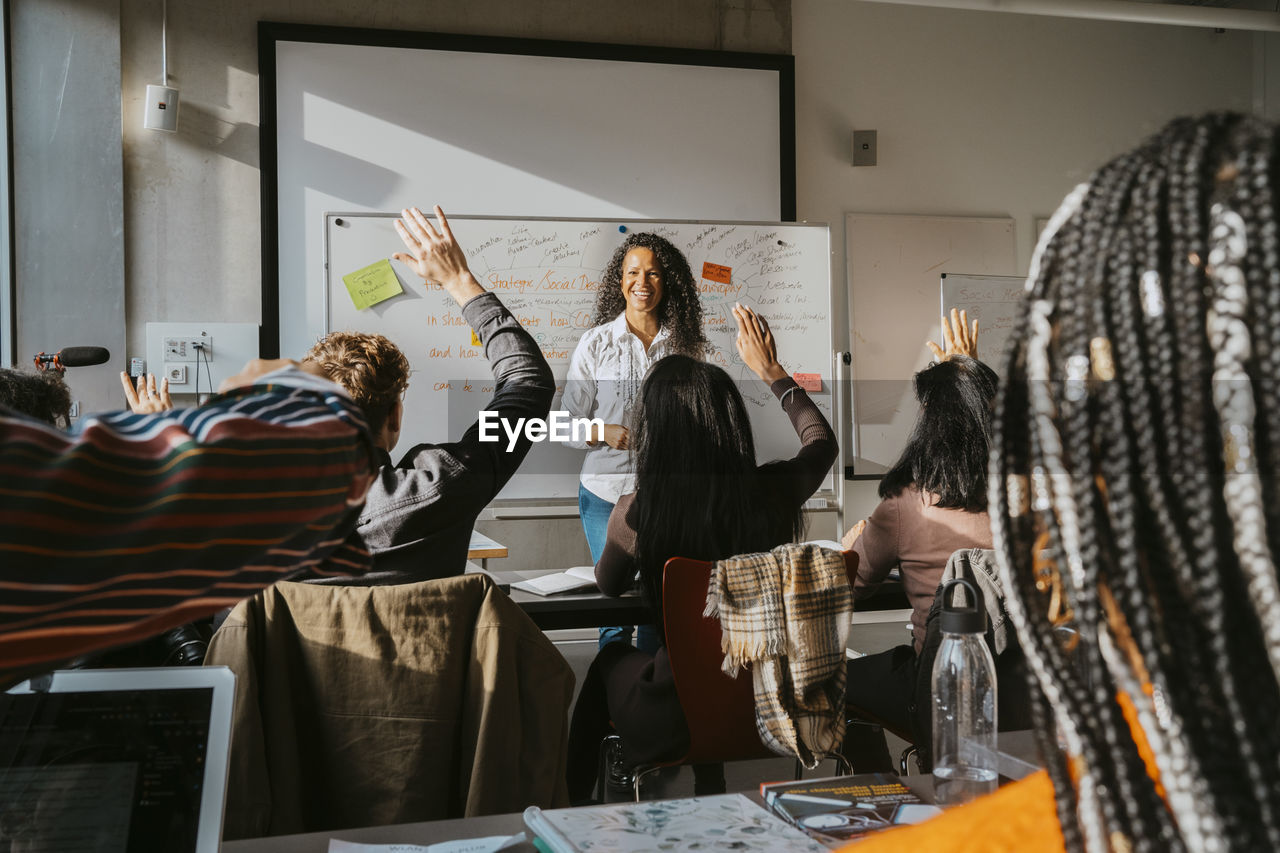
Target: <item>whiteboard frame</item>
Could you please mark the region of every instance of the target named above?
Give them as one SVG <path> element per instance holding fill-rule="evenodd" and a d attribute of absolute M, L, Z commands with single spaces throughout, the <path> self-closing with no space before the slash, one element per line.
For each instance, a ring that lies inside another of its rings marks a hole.
<path fill-rule="evenodd" d="M 1016 220 L 1008 216 L 889 213 L 846 211 L 843 216 L 845 243 L 845 282 L 848 289 L 852 386 L 849 392 L 851 407 L 850 437 L 852 470 L 846 471 L 847 480 L 879 481 L 892 466 L 893 459 L 870 458 L 862 433 L 867 415 L 859 406 L 859 383 L 887 379 L 900 382 L 909 390 L 915 373 L 930 361 L 924 342 L 940 332 L 935 318 L 927 322 L 928 331 L 910 360 L 889 358 L 859 359 L 859 330 L 873 321 L 864 317 L 877 314 L 865 304 L 865 296 L 876 292 L 897 293 L 901 316 L 914 321 L 916 311 L 934 312 L 937 301 L 938 275 L 954 267 L 969 270 L 988 268 L 990 272 L 971 272 L 966 274 L 1011 276 L 1016 274 Z M 857 274 L 865 267 L 887 267 L 876 275 L 881 279 L 905 273 L 889 262 L 896 258 L 909 258 L 922 265 L 909 273 L 918 293 L 906 294 L 879 281 L 874 288 Z M 855 221 L 888 228 L 901 237 L 901 244 L 879 243 L 867 252 L 851 238 Z M 987 232 L 985 242 L 965 233 L 967 228 Z M 899 373 L 885 377 L 867 375 L 884 372 L 886 366 Z M 901 436 L 904 447 L 909 424 Z M 901 452 L 901 446 L 892 454 L 896 458 Z"/>
<path fill-rule="evenodd" d="M 794 222 L 796 213 L 796 164 L 794 59 L 793 55 L 635 46 L 600 43 L 446 34 L 432 32 L 322 26 L 263 21 L 258 24 L 258 46 L 261 207 L 261 254 L 262 270 L 260 352 L 263 358 L 279 357 L 281 342 L 280 313 L 279 183 L 277 89 L 277 42 L 292 42 L 406 48 L 479 54 L 496 54 L 746 69 L 776 72 L 778 79 L 779 144 L 778 221 Z"/>
<path fill-rule="evenodd" d="M 807 509 L 835 512 L 838 523 L 842 522 L 845 490 L 845 435 L 848 425 L 844 423 L 845 399 L 848 384 L 844 379 L 845 352 L 836 348 L 836 313 L 834 308 L 835 282 L 828 274 L 828 303 L 829 313 L 828 336 L 832 349 L 828 383 L 831 389 L 832 429 L 836 436 L 838 454 L 826 481 L 808 500 L 822 499 L 827 504 L 821 507 L 805 505 Z M 701 225 L 709 224 L 759 227 L 781 224 L 776 222 L 672 219 L 650 220 L 639 218 L 508 216 L 457 215 L 449 218 L 455 221 L 527 221 L 603 223 L 641 229 L 648 224 Z M 360 211 L 324 211 L 323 216 L 321 265 L 323 276 L 319 284 L 323 289 L 323 312 L 325 333 L 330 332 L 330 298 L 335 285 L 330 274 L 330 227 L 343 217 L 373 219 L 399 219 L 397 213 Z M 490 508 L 576 506 L 576 500 L 552 498 L 503 498 L 491 502 Z M 806 227 L 830 229 L 826 223 L 804 221 L 780 223 L 792 227 Z"/>

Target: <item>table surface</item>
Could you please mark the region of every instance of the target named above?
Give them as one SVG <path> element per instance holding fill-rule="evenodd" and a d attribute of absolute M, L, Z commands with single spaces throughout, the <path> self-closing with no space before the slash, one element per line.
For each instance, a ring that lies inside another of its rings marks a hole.
<path fill-rule="evenodd" d="M 524 570 L 520 571 L 490 571 L 489 573 L 499 585 L 506 588 L 512 600 L 525 611 L 539 628 L 546 630 L 598 627 L 613 625 L 641 624 L 649 620 L 648 612 L 638 592 L 630 592 L 620 596 L 607 596 L 598 591 L 543 596 L 509 587 L 511 583 L 558 572 L 563 570 Z"/>
<path fill-rule="evenodd" d="M 424 845 L 452 840 L 493 836 L 511 836 L 524 830 L 522 814 L 500 815 L 361 828 L 224 842 L 221 847 L 222 853 L 327 853 L 329 838 L 336 838 L 368 844 L 411 844 Z M 1003 732 L 999 735 L 1001 775 L 1009 779 L 1017 779 L 1037 769 L 1034 736 L 1030 731 Z M 933 781 L 930 775 L 901 776 L 903 782 L 928 803 L 933 801 Z M 515 853 L 529 853 L 537 848 L 526 842 L 507 849 Z M 763 807 L 763 801 L 756 792 L 744 792 L 744 796 Z"/>
<path fill-rule="evenodd" d="M 643 624 L 648 618 L 648 612 L 638 592 L 633 591 L 617 597 L 607 596 L 597 591 L 543 596 L 509 587 L 512 583 L 562 571 L 563 570 L 491 571 L 487 572 L 499 585 L 507 589 L 513 601 L 523 609 L 542 630 L 598 627 L 612 625 Z M 887 581 L 875 594 L 856 603 L 855 611 L 896 610 L 910 607 L 900 583 Z"/>
<path fill-rule="evenodd" d="M 511 814 L 394 825 L 224 842 L 221 847 L 222 853 L 327 853 L 329 839 L 334 838 L 368 844 L 404 844 L 427 845 L 445 841 L 494 836 L 511 836 L 524 831 L 522 814 Z M 903 782 L 927 802 L 932 802 L 932 778 L 928 776 L 903 777 Z M 532 853 L 537 849 L 529 840 L 505 849 L 504 853 Z M 763 801 L 757 792 L 743 792 L 745 796 L 764 809 Z"/>
<path fill-rule="evenodd" d="M 474 530 L 471 533 L 468 550 L 468 559 L 506 558 L 509 554 L 507 547 L 487 536 Z"/>

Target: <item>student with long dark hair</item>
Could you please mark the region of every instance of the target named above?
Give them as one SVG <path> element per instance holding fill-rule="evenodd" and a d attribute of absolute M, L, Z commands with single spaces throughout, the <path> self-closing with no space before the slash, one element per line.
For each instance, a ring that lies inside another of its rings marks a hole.
<path fill-rule="evenodd" d="M 946 563 L 953 552 L 965 548 L 991 548 L 990 522 L 987 512 L 987 466 L 993 401 L 999 384 L 995 372 L 975 358 L 977 330 L 966 328 L 968 319 L 954 312 L 946 329 L 947 353 L 930 344 L 941 360 L 916 374 L 913 385 L 921 410 L 903 453 L 879 484 L 880 503 L 869 518 L 856 524 L 845 536 L 844 545 L 858 554 L 854 599 L 871 595 L 896 567 L 912 609 L 913 642 L 849 661 L 848 702 L 859 710 L 900 730 L 910 730 L 920 651 L 924 641 L 926 620 Z M 883 734 L 865 727 L 849 726 L 843 751 L 857 772 L 892 769 Z"/>
<path fill-rule="evenodd" d="M 604 593 L 618 596 L 631 588 L 638 571 L 645 600 L 661 635 L 661 578 L 666 559 L 677 556 L 708 560 L 767 550 L 799 538 L 803 529 L 802 504 L 816 490 L 837 456 L 836 436 L 815 404 L 780 365 L 767 323 L 748 308 L 736 307 L 737 348 L 746 365 L 772 389 L 792 423 L 803 445 L 794 458 L 757 466 L 751 428 L 742 396 L 723 369 L 680 355 L 668 356 L 653 366 L 640 393 L 635 445 L 637 490 L 620 499 L 609 519 L 607 543 L 596 567 L 596 581 Z M 634 764 L 677 757 L 687 746 L 688 733 L 664 645 L 652 654 L 616 641 L 602 648 L 584 680 L 571 725 L 568 781 L 571 800 L 581 801 L 592 794 L 601 739 L 613 728 L 621 735 L 628 762 Z M 723 776 L 695 766 L 695 793 L 723 791 Z"/>

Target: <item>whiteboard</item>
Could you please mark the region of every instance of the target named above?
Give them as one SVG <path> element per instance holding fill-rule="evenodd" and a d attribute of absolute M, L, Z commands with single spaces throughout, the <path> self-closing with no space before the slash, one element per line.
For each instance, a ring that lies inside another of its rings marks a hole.
<path fill-rule="evenodd" d="M 260 24 L 263 107 L 263 353 L 300 354 L 323 332 L 321 221 L 325 211 L 392 211 L 440 204 L 448 214 L 734 220 L 781 220 L 795 217 L 793 57 L 290 25 Z"/>
<path fill-rule="evenodd" d="M 938 283 L 940 274 L 958 270 L 973 275 L 1013 275 L 1016 270 L 1015 224 L 1011 218 L 954 217 L 848 213 L 845 218 L 847 267 L 851 318 L 854 438 L 854 476 L 881 475 L 896 461 L 916 420 L 917 408 L 911 378 L 932 359 L 925 343 L 940 340 Z"/>
<path fill-rule="evenodd" d="M 978 358 L 999 373 L 1004 363 L 1004 356 L 1017 321 L 1025 288 L 1025 279 L 1017 276 L 982 276 L 957 273 L 943 273 L 940 277 L 940 291 L 942 316 L 947 316 L 952 308 L 966 310 L 969 322 L 979 321 Z"/>
<path fill-rule="evenodd" d="M 767 387 L 741 361 L 733 344 L 737 329 L 730 310 L 735 300 L 755 309 L 768 320 L 777 342 L 780 362 L 791 373 L 817 374 L 822 390 L 810 394 L 833 425 L 833 335 L 829 227 L 813 224 L 469 217 L 450 217 L 450 226 L 469 259 L 471 270 L 484 288 L 495 293 L 537 340 L 555 375 L 559 399 L 572 350 L 590 323 L 596 291 L 610 257 L 629 231 L 655 231 L 684 252 L 696 277 L 708 263 L 728 268 L 715 274 L 729 282 L 699 278 L 706 336 L 712 345 L 708 359 L 727 370 L 747 401 L 759 462 L 794 456 L 800 445 L 789 420 Z M 405 294 L 358 311 L 341 278 L 404 248 L 393 227 L 397 214 L 333 213 L 324 216 L 326 282 L 320 300 L 324 306 L 326 331 L 345 329 L 385 334 L 406 353 L 412 368 L 399 451 L 421 442 L 442 442 L 460 437 L 487 405 L 494 383 L 481 347 L 472 344 L 471 332 L 454 300 L 441 289 L 425 289 L 418 277 L 397 262 L 392 262 Z M 575 498 L 584 452 L 545 442 L 537 444 L 499 499 L 547 500 Z M 836 496 L 835 465 L 819 495 Z"/>

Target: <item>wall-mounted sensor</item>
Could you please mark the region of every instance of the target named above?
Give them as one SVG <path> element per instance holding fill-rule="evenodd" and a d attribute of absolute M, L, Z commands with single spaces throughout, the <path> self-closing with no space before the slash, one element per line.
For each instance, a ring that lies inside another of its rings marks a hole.
<path fill-rule="evenodd" d="M 877 133 L 874 129 L 866 131 L 854 131 L 852 135 L 852 165 L 857 166 L 875 166 L 877 162 Z"/>
<path fill-rule="evenodd" d="M 144 121 L 144 128 L 172 132 L 176 131 L 179 105 L 179 90 L 165 86 L 152 84 L 146 86 L 146 101 Z"/>

